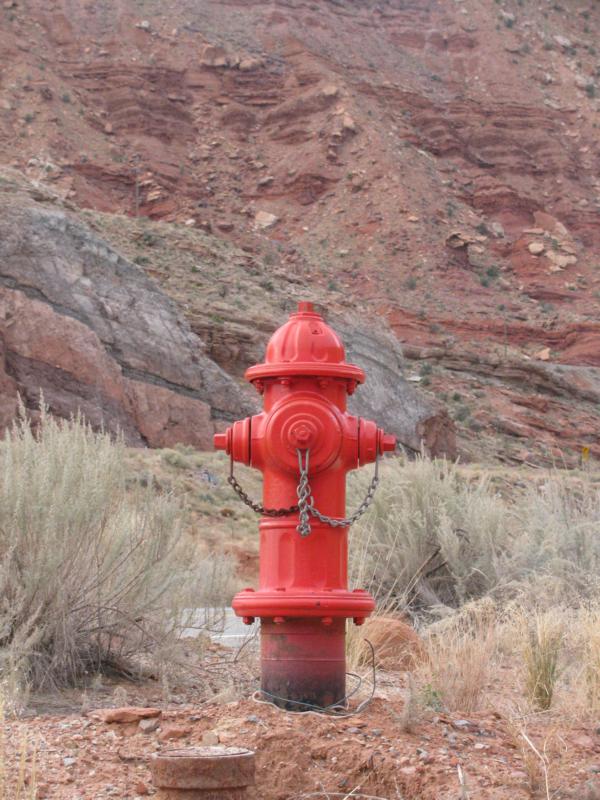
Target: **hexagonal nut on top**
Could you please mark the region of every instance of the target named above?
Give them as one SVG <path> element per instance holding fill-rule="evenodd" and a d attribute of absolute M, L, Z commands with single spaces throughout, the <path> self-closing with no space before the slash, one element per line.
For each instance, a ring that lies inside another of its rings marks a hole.
<path fill-rule="evenodd" d="M 206 746 L 193 748 L 168 750 L 152 757 L 150 767 L 154 784 L 159 791 L 157 796 L 163 800 L 220 800 L 243 800 L 246 796 L 246 788 L 255 783 L 255 758 L 253 752 L 244 748 L 219 746 Z"/>

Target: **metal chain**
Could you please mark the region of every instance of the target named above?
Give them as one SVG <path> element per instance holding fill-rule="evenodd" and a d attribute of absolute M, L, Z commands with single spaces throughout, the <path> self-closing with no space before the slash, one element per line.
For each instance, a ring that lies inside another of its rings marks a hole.
<path fill-rule="evenodd" d="M 305 460 L 301 449 L 297 449 L 300 476 L 297 488 L 298 504 L 287 508 L 269 509 L 253 501 L 244 490 L 235 477 L 233 455 L 230 458 L 230 473 L 227 480 L 242 501 L 257 513 L 271 517 L 282 517 L 299 512 L 299 523 L 296 530 L 304 537 L 311 533 L 310 515 L 333 528 L 350 526 L 364 514 L 373 501 L 375 492 L 379 484 L 379 451 L 376 455 L 374 475 L 370 483 L 365 497 L 355 512 L 347 518 L 338 519 L 325 515 L 315 507 L 308 479 L 309 467 L 309 450 L 305 450 Z"/>
<path fill-rule="evenodd" d="M 230 460 L 230 473 L 227 480 L 233 489 L 243 502 L 257 513 L 263 515 L 271 517 L 280 517 L 292 514 L 299 511 L 299 505 L 294 505 L 287 508 L 272 509 L 266 508 L 260 504 L 254 502 L 247 494 L 234 476 L 234 465 L 233 456 L 231 453 Z"/>
<path fill-rule="evenodd" d="M 373 501 L 375 492 L 379 484 L 379 453 L 377 449 L 374 475 L 370 483 L 365 497 L 355 512 L 348 517 L 340 519 L 331 517 L 324 514 L 315 507 L 308 481 L 309 459 L 309 450 L 306 450 L 306 461 L 303 465 L 302 450 L 297 450 L 299 463 L 300 477 L 298 488 L 299 523 L 297 529 L 301 536 L 306 536 L 310 534 L 311 530 L 309 515 L 313 516 L 322 522 L 332 527 L 349 527 L 364 514 Z"/>
<path fill-rule="evenodd" d="M 300 476 L 297 488 L 299 515 L 299 522 L 297 529 L 301 536 L 307 536 L 311 531 L 309 515 L 309 509 L 312 500 L 310 487 L 308 482 L 309 462 L 309 449 L 306 450 L 306 461 L 303 465 L 302 451 L 298 448 L 297 452 L 299 467 L 299 472 Z"/>

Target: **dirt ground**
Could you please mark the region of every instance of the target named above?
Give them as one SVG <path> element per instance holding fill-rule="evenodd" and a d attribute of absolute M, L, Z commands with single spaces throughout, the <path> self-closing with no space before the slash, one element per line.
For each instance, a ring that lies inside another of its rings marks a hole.
<path fill-rule="evenodd" d="M 519 714 L 517 701 L 511 702 L 513 676 L 507 675 L 506 685 L 489 686 L 484 710 L 467 718 L 422 708 L 406 732 L 406 673 L 378 671 L 373 700 L 358 713 L 351 714 L 372 692 L 367 668 L 363 688 L 353 697 L 348 716 L 335 717 L 318 714 L 289 713 L 258 701 L 254 694 L 259 682 L 256 649 L 253 643 L 238 658 L 215 648 L 198 677 L 170 687 L 165 701 L 166 688 L 155 681 L 138 684 L 106 681 L 102 686 L 47 701 L 35 697 L 31 713 L 5 722 L 5 771 L 16 778 L 20 753 L 25 752 L 28 775 L 35 759 L 37 798 L 51 800 L 93 800 L 107 797 L 135 799 L 155 794 L 148 763 L 153 754 L 172 748 L 221 743 L 249 748 L 256 753 L 256 785 L 248 791 L 249 800 L 288 800 L 307 797 L 368 797 L 389 800 L 430 800 L 564 798 L 592 800 L 600 795 L 600 724 L 569 723 L 559 712 L 531 715 Z M 133 721 L 105 722 L 106 709 L 125 706 L 138 709 L 116 714 Z M 155 715 L 141 724 L 137 720 L 147 713 Z M 153 712 L 139 711 L 152 706 Z"/>

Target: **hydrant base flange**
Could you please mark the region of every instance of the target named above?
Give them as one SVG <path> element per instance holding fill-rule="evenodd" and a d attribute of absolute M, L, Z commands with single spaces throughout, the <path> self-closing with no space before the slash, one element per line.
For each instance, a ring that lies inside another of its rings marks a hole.
<path fill-rule="evenodd" d="M 237 593 L 231 603 L 236 615 L 243 617 L 257 617 L 266 618 L 275 616 L 292 617 L 311 617 L 315 618 L 330 617 L 352 618 L 369 616 L 375 608 L 375 602 L 371 595 L 364 590 L 346 591 L 348 590 L 314 591 L 287 590 L 275 591 L 261 589 L 257 591 L 245 590 Z"/>
<path fill-rule="evenodd" d="M 331 618 L 325 626 L 320 619 L 306 618 L 295 618 L 289 622 L 277 622 L 266 619 L 261 620 L 261 689 L 264 697 L 281 707 L 296 711 L 307 710 L 311 705 L 322 709 L 344 701 L 346 665 L 345 658 L 345 618 Z"/>

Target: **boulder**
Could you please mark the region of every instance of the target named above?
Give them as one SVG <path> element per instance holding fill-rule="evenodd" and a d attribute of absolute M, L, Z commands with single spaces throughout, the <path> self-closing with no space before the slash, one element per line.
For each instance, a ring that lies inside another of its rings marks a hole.
<path fill-rule="evenodd" d="M 374 648 L 376 666 L 388 670 L 413 670 L 425 657 L 425 647 L 419 635 L 408 622 L 391 614 L 386 615 L 376 615 L 368 619 L 361 631 L 361 641 L 358 656 L 359 664 L 363 666 L 370 665 L 372 658 L 372 652 L 365 640 L 370 641 Z"/>

